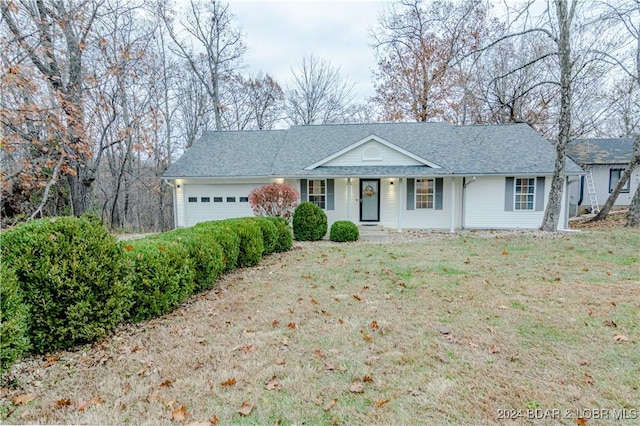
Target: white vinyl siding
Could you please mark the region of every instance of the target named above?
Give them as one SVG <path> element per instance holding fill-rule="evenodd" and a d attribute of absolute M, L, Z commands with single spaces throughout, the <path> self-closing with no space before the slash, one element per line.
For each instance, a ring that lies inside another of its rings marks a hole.
<path fill-rule="evenodd" d="M 540 228 L 544 214 L 544 210 L 517 210 L 509 211 L 505 209 L 505 177 L 501 176 L 494 177 L 479 177 L 468 185 L 465 191 L 464 227 L 471 229 L 515 229 L 519 228 L 530 229 Z M 544 194 L 544 205 L 546 206 L 550 185 L 546 183 Z M 513 194 L 510 199 L 513 200 Z"/>
<path fill-rule="evenodd" d="M 374 165 L 378 166 L 393 165 L 424 165 L 416 160 L 383 144 L 376 141 L 369 141 L 335 158 L 322 166 L 353 166 Z"/>
<path fill-rule="evenodd" d="M 615 165 L 596 165 L 591 168 L 598 201 L 601 207 L 605 203 L 609 195 L 610 175 L 610 169 L 622 169 L 627 165 L 621 164 L 617 164 Z M 626 206 L 630 205 L 633 196 L 640 182 L 640 167 L 636 167 L 632 173 L 629 182 L 629 192 L 620 193 L 615 204 L 617 206 Z M 584 192 L 582 202 L 582 206 L 585 207 L 589 206 L 589 200 L 586 182 L 584 184 Z"/>

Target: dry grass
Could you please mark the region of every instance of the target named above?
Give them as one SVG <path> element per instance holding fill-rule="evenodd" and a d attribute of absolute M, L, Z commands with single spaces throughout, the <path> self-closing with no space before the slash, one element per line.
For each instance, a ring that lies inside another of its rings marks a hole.
<path fill-rule="evenodd" d="M 221 280 L 216 290 L 198 296 L 169 316 L 119 330 L 114 337 L 80 350 L 25 361 L 14 369 L 13 387 L 3 389 L 2 414 L 8 423 L 137 424 L 219 423 L 258 424 L 520 424 L 528 422 L 527 410 L 554 410 L 543 424 L 575 424 L 576 410 L 609 409 L 633 418 L 625 424 L 636 424 L 640 399 L 640 231 L 612 229 L 559 235 L 469 233 L 455 236 L 439 235 L 414 243 L 303 244 L 291 252 L 266 258 L 259 267 L 237 271 Z M 499 419 L 509 409 L 522 412 L 526 417 L 511 421 Z M 33 393 L 32 402 L 15 406 L 12 397 Z"/>

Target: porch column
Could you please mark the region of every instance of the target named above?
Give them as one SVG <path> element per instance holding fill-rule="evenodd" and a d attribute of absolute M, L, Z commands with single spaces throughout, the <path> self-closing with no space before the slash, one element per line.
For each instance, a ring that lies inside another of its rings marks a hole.
<path fill-rule="evenodd" d="M 450 191 L 451 195 L 451 207 L 450 220 L 450 233 L 455 233 L 455 228 L 456 208 L 455 201 L 456 193 L 455 188 L 456 190 L 456 180 L 452 176 L 451 181 L 451 187 Z"/>
<path fill-rule="evenodd" d="M 351 221 L 350 216 L 350 208 L 352 200 L 352 186 L 351 177 L 347 178 L 347 220 Z"/>
<path fill-rule="evenodd" d="M 398 189 L 397 193 L 398 205 L 398 217 L 397 232 L 402 232 L 403 218 L 403 205 L 402 200 L 404 199 L 403 190 L 403 178 L 399 178 L 398 181 Z"/>

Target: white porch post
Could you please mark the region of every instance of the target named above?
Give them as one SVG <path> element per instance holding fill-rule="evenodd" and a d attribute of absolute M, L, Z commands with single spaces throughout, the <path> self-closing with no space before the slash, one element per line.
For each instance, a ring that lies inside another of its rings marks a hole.
<path fill-rule="evenodd" d="M 398 200 L 398 217 L 397 232 L 402 232 L 403 218 L 403 205 L 402 200 L 404 199 L 403 190 L 403 178 L 399 178 L 398 181 L 398 190 L 397 194 Z"/>
<path fill-rule="evenodd" d="M 350 208 L 352 200 L 352 191 L 351 184 L 352 186 L 351 177 L 347 178 L 347 220 L 351 221 L 350 216 Z"/>
<path fill-rule="evenodd" d="M 451 207 L 450 220 L 450 233 L 455 233 L 455 224 L 456 212 L 455 199 L 456 195 L 455 191 L 456 187 L 456 180 L 452 176 L 451 181 L 451 187 L 450 191 L 451 195 Z"/>

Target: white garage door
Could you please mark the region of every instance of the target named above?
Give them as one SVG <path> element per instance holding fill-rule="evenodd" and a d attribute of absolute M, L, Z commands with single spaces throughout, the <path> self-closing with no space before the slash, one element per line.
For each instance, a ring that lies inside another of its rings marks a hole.
<path fill-rule="evenodd" d="M 186 222 L 186 226 L 192 226 L 200 222 L 238 217 L 254 216 L 248 201 L 248 194 L 254 188 L 263 184 L 227 184 L 225 185 L 184 185 L 184 199 Z"/>

